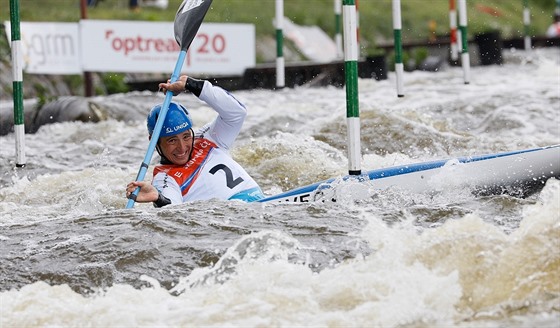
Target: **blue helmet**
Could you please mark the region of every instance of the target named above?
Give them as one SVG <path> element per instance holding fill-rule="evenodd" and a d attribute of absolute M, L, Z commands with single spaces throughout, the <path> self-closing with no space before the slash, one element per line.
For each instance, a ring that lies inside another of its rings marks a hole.
<path fill-rule="evenodd" d="M 161 130 L 160 137 L 166 137 L 178 134 L 191 129 L 193 125 L 187 110 L 185 107 L 180 104 L 172 101 L 170 104 Z M 147 126 L 150 137 L 152 136 L 162 105 L 160 104 L 153 107 L 147 117 Z"/>

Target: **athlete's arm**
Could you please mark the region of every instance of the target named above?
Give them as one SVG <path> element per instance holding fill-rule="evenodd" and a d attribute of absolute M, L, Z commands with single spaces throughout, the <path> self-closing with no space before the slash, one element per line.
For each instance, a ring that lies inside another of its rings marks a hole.
<path fill-rule="evenodd" d="M 128 199 L 137 187 L 141 187 L 135 200 L 135 201 L 141 203 L 149 202 L 153 202 L 157 201 L 158 197 L 158 192 L 156 188 L 152 186 L 149 182 L 141 181 L 133 181 L 128 184 L 126 190 L 126 195 Z"/>
<path fill-rule="evenodd" d="M 200 94 L 199 98 L 204 101 L 214 109 L 218 113 L 218 117 L 210 123 L 204 126 L 201 130 L 204 134 L 214 141 L 222 148 L 227 150 L 231 147 L 238 135 L 241 129 L 247 114 L 245 106 L 241 103 L 232 95 L 220 87 L 214 86 L 209 81 L 204 81 L 204 86 Z"/>
<path fill-rule="evenodd" d="M 218 117 L 213 121 L 204 126 L 200 131 L 210 138 L 222 148 L 229 149 L 232 145 L 240 131 L 247 114 L 245 106 L 241 103 L 232 95 L 220 87 L 214 86 L 208 81 L 196 79 L 182 75 L 175 83 L 160 83 L 159 87 L 165 91 L 171 91 L 175 96 L 183 91 L 188 90 L 210 106 L 218 113 Z"/>
<path fill-rule="evenodd" d="M 161 207 L 170 204 L 181 204 L 183 200 L 181 189 L 176 180 L 171 177 L 165 172 L 158 172 L 154 177 L 152 183 L 152 187 L 158 192 L 158 196 L 156 200 L 153 200 L 155 207 Z"/>
<path fill-rule="evenodd" d="M 135 201 L 140 203 L 153 202 L 155 207 L 162 207 L 174 203 L 182 203 L 182 198 L 180 192 L 176 196 L 176 188 L 171 188 L 165 189 L 167 195 L 175 200 L 174 202 L 169 198 L 161 192 L 153 185 L 148 182 L 144 181 L 134 181 L 127 184 L 126 195 L 129 199 L 133 192 L 137 187 L 141 187 L 135 200 Z"/>

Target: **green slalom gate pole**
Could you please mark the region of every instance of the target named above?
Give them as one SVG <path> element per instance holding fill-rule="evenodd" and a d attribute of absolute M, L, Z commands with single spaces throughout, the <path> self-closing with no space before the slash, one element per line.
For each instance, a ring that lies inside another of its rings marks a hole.
<path fill-rule="evenodd" d="M 13 93 L 14 115 L 14 124 L 16 155 L 16 167 L 24 167 L 26 164 L 25 149 L 25 132 L 24 119 L 23 96 L 23 57 L 21 49 L 20 31 L 19 0 L 10 0 L 10 14 L 11 36 L 12 73 L 13 75 Z"/>
<path fill-rule="evenodd" d="M 530 27 L 530 18 L 529 1 L 527 0 L 523 0 L 523 8 L 524 6 L 523 13 L 524 35 L 524 49 L 527 50 L 531 50 L 532 46 L 531 44 Z"/>
<path fill-rule="evenodd" d="M 458 48 L 457 33 L 457 13 L 455 4 L 455 0 L 449 0 L 449 11 L 450 33 L 450 57 L 452 61 L 458 61 L 458 52 L 459 46 Z"/>
<path fill-rule="evenodd" d="M 276 37 L 277 52 L 276 63 L 276 87 L 279 89 L 284 88 L 285 84 L 285 62 L 283 54 L 283 31 L 284 9 L 284 4 L 283 0 L 275 0 L 275 15 Z"/>
<path fill-rule="evenodd" d="M 400 0 L 392 0 L 392 13 L 393 21 L 394 37 L 395 59 L 395 71 L 396 75 L 397 95 L 399 97 L 404 97 L 404 81 L 403 83 L 404 68 L 402 50 L 402 27 L 401 8 L 401 4 Z"/>
<path fill-rule="evenodd" d="M 347 118 L 348 156 L 349 164 L 349 175 L 361 175 L 360 123 L 359 112 L 358 83 L 358 55 L 357 24 L 356 9 L 354 0 L 343 0 L 344 43 L 345 75 Z"/>
<path fill-rule="evenodd" d="M 461 57 L 461 62 L 463 70 L 464 80 L 465 85 L 470 83 L 470 58 L 468 49 L 467 28 L 467 11 L 466 0 L 459 0 L 459 29 L 461 33 L 462 46 Z"/>
<path fill-rule="evenodd" d="M 335 39 L 337 54 L 337 58 L 343 58 L 342 38 L 341 31 L 341 0 L 334 0 L 335 25 Z"/>

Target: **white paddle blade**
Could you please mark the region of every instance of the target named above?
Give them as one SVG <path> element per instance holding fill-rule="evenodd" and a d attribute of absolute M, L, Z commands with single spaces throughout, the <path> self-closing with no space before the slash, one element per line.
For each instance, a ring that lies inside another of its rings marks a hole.
<path fill-rule="evenodd" d="M 195 36 L 207 12 L 211 5 L 212 0 L 184 0 L 178 9 L 174 23 L 174 32 L 175 38 L 182 50 L 187 51 Z"/>

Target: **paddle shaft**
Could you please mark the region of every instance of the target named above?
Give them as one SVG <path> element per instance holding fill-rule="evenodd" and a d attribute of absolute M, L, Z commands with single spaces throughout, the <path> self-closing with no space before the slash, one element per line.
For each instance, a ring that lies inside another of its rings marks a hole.
<path fill-rule="evenodd" d="M 162 106 L 155 125 L 145 157 L 141 165 L 135 181 L 143 181 L 151 160 L 160 135 L 161 130 L 173 95 L 173 92 L 168 91 Z M 186 50 L 181 50 L 179 54 L 178 59 L 171 77 L 171 83 L 177 81 L 181 72 L 182 66 L 186 56 Z M 129 197 L 126 208 L 131 208 L 133 207 L 140 189 L 138 186 Z"/>

